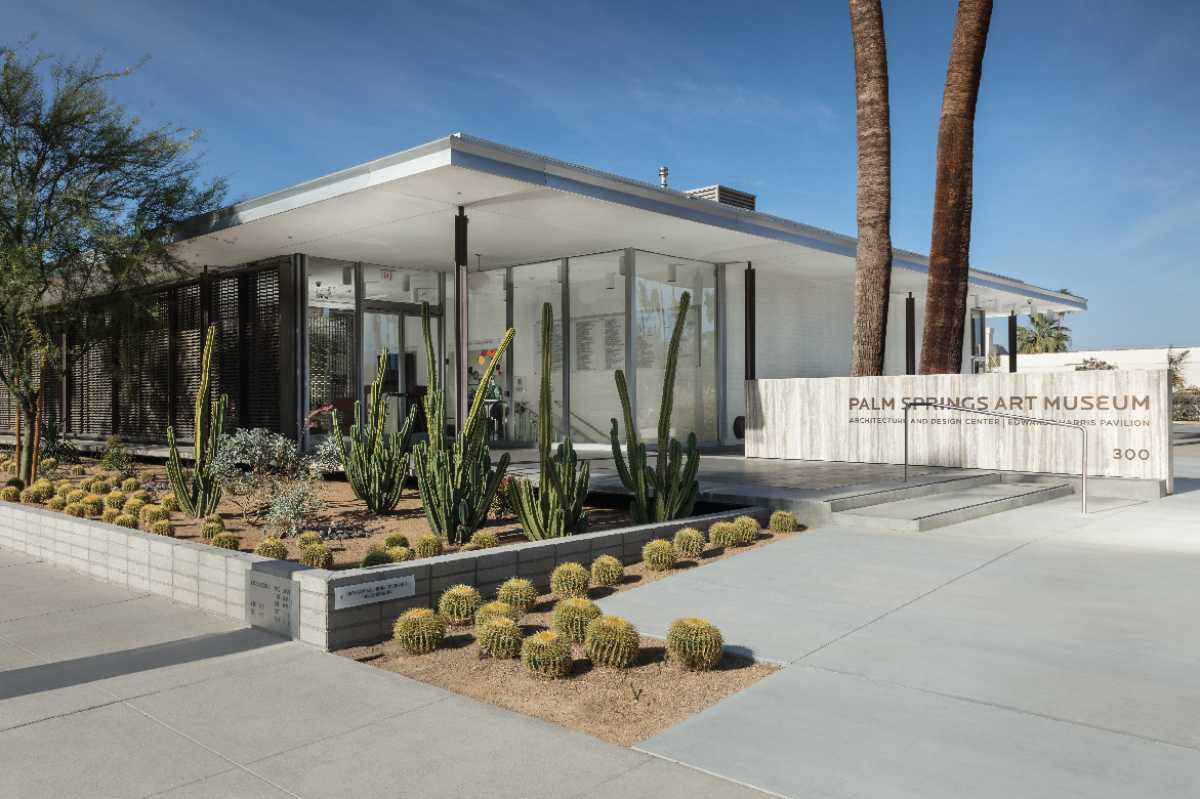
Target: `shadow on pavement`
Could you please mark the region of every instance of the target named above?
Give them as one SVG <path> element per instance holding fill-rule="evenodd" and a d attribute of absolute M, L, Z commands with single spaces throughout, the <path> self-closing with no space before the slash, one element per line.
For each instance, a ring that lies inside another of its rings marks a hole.
<path fill-rule="evenodd" d="M 0 672 L 0 700 L 68 687 L 130 674 L 249 651 L 281 643 L 284 639 L 253 628 L 247 628 L 226 632 L 208 634 L 164 643 L 26 667 Z"/>

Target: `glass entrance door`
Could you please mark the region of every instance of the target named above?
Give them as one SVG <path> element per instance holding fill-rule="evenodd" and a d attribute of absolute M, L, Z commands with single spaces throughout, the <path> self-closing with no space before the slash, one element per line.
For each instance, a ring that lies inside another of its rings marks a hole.
<path fill-rule="evenodd" d="M 385 370 L 382 388 L 388 416 L 385 427 L 387 433 L 398 431 L 402 418 L 401 413 L 403 409 L 400 365 L 402 348 L 401 331 L 401 315 L 394 312 L 363 311 L 362 360 L 364 402 L 368 400 L 370 387 L 379 372 L 379 358 L 381 353 L 386 353 Z"/>

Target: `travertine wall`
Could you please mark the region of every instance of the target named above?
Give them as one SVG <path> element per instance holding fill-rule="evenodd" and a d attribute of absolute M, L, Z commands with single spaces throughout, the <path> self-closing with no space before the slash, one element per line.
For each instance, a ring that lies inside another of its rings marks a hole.
<path fill-rule="evenodd" d="M 1088 430 L 1088 475 L 1159 480 L 1172 490 L 1170 387 L 1166 370 L 1037 373 L 758 380 L 746 383 L 747 424 L 746 449 L 747 457 L 883 463 L 902 463 L 904 455 L 903 410 L 905 403 L 917 398 L 1076 424 Z M 1078 430 L 1014 421 L 959 411 L 916 408 L 910 412 L 909 461 L 914 464 L 1078 475 L 1081 471 L 1081 436 Z"/>

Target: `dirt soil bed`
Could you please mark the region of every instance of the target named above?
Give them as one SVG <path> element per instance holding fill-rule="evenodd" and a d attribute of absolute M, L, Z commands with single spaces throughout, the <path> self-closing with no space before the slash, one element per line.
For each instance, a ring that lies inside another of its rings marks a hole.
<path fill-rule="evenodd" d="M 451 627 L 441 647 L 430 655 L 406 656 L 394 642 L 340 650 L 338 654 L 490 703 L 578 730 L 623 746 L 630 746 L 672 726 L 778 670 L 776 666 L 726 652 L 716 671 L 691 673 L 667 661 L 664 641 L 642 635 L 639 659 L 627 670 L 595 668 L 578 645 L 574 647 L 575 661 L 570 678 L 552 681 L 530 675 L 519 660 L 481 659 L 471 627 Z M 649 572 L 641 562 L 625 568 L 624 582 L 614 588 L 593 588 L 589 595 L 594 601 L 617 591 L 633 590 L 650 582 L 669 578 L 681 570 L 699 567 L 789 537 L 764 531 L 754 545 L 726 550 L 709 548 L 696 560 L 681 561 L 671 572 Z M 556 597 L 544 594 L 521 622 L 526 635 L 548 628 Z"/>
<path fill-rule="evenodd" d="M 415 485 L 407 489 L 395 512 L 387 515 L 374 515 L 354 495 L 349 483 L 338 479 L 322 480 L 320 494 L 326 505 L 309 526 L 324 531 L 333 523 L 362 529 L 369 533 L 368 537 L 327 541 L 328 546 L 334 555 L 334 569 L 357 568 L 370 547 L 380 545 L 390 535 L 399 533 L 408 537 L 411 542 L 430 532 Z M 241 551 L 250 552 L 270 533 L 262 526 L 247 522 L 236 503 L 224 497 L 218 507 L 226 530 L 241 537 Z M 633 524 L 626 510 L 607 504 L 589 503 L 590 532 Z M 163 464 L 138 464 L 137 475 L 155 500 L 170 491 Z M 526 541 L 516 517 L 506 516 L 491 521 L 483 528 L 498 533 L 503 545 Z M 170 515 L 177 539 L 201 541 L 202 520 L 195 520 L 177 512 Z M 83 463 L 89 473 L 85 476 L 61 475 L 55 479 L 66 479 L 76 484 L 109 474 L 94 461 L 85 459 Z M 297 560 L 299 553 L 294 540 L 283 539 L 288 546 L 288 559 Z"/>

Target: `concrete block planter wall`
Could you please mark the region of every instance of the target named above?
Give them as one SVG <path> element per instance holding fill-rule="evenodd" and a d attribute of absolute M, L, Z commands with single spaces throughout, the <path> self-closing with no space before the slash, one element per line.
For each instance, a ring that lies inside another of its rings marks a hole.
<path fill-rule="evenodd" d="M 485 597 L 490 597 L 502 582 L 514 576 L 526 577 L 543 590 L 548 587 L 550 572 L 562 562 L 576 561 L 590 567 L 591 561 L 602 554 L 614 555 L 627 565 L 640 561 L 643 544 L 655 538 L 670 537 L 680 528 L 690 526 L 705 530 L 714 522 L 751 514 L 764 525 L 770 514 L 766 508 L 753 507 L 662 523 L 627 527 L 544 541 L 519 543 L 483 550 L 450 554 L 408 563 L 339 571 L 307 570 L 296 575 L 300 589 L 301 623 L 298 639 L 328 650 L 380 642 L 391 637 L 393 624 L 399 615 L 412 607 L 434 607 L 442 590 L 459 583 L 476 586 Z M 371 604 L 338 609 L 334 604 L 338 588 L 410 576 L 414 582 L 411 595 Z"/>
<path fill-rule="evenodd" d="M 266 627 L 326 650 L 390 639 L 394 619 L 411 607 L 433 607 L 443 589 L 458 583 L 473 585 L 487 596 L 513 575 L 526 577 L 545 590 L 551 572 L 560 562 L 575 561 L 588 565 L 601 554 L 612 554 L 628 564 L 640 561 L 642 545 L 656 537 L 669 537 L 684 525 L 705 529 L 714 522 L 748 514 L 765 523 L 770 512 L 764 507 L 746 508 L 664 523 L 626 527 L 540 542 L 524 542 L 483 550 L 455 553 L 408 563 L 338 571 L 305 568 L 299 564 L 146 533 L 92 520 L 72 517 L 40 507 L 0 502 L 0 546 L 66 567 L 99 580 L 158 595 L 220 615 Z M 249 593 L 265 583 L 284 588 L 283 620 L 265 624 L 254 614 Z M 355 587 L 402 582 L 405 588 L 394 596 L 340 608 L 336 596 Z"/>

